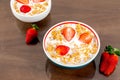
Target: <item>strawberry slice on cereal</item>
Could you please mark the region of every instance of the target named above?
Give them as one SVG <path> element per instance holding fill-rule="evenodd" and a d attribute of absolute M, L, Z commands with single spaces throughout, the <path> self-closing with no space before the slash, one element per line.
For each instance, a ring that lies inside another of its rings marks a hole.
<path fill-rule="evenodd" d="M 46 0 L 31 0 L 36 3 L 40 2 L 44 2 Z"/>
<path fill-rule="evenodd" d="M 88 44 L 92 41 L 92 37 L 89 32 L 84 32 L 86 33 L 82 33 L 79 38 L 80 41 L 84 43 Z"/>
<path fill-rule="evenodd" d="M 29 0 L 15 0 L 18 2 L 24 4 L 29 4 Z"/>
<path fill-rule="evenodd" d="M 31 9 L 31 7 L 27 5 L 23 5 L 20 7 L 20 11 L 24 13 L 26 13 L 30 11 Z"/>
<path fill-rule="evenodd" d="M 75 30 L 71 27 L 66 27 L 62 29 L 62 34 L 67 41 L 71 41 L 75 34 Z"/>
<path fill-rule="evenodd" d="M 70 49 L 68 46 L 62 45 L 58 45 L 55 50 L 57 51 L 55 52 L 63 56 L 67 54 Z"/>

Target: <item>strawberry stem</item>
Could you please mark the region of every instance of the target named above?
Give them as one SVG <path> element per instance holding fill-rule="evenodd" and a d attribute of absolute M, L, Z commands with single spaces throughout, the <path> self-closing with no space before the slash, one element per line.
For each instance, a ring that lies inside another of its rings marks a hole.
<path fill-rule="evenodd" d="M 115 54 L 119 56 L 120 56 L 120 50 L 116 48 L 114 48 L 110 45 L 108 45 L 107 47 L 106 45 L 105 51 L 109 52 L 109 54 Z"/>
<path fill-rule="evenodd" d="M 39 30 L 39 27 L 35 24 L 31 24 L 32 26 L 35 30 Z"/>

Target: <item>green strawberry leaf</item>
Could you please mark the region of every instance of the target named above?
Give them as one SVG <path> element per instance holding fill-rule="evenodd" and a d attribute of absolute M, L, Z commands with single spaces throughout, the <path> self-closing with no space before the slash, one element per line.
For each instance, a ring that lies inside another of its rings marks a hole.
<path fill-rule="evenodd" d="M 39 27 L 35 24 L 31 24 L 34 29 L 39 30 Z"/>
<path fill-rule="evenodd" d="M 114 53 L 119 56 L 120 56 L 120 50 L 116 48 L 114 48 Z"/>
<path fill-rule="evenodd" d="M 108 45 L 107 47 L 106 45 L 105 51 L 109 52 L 109 54 L 115 54 L 119 56 L 120 56 L 120 49 L 114 48 L 110 45 Z"/>
<path fill-rule="evenodd" d="M 109 54 L 113 54 L 114 49 L 113 48 L 111 45 L 107 45 L 109 46 L 106 46 L 105 51 L 109 52 Z"/>

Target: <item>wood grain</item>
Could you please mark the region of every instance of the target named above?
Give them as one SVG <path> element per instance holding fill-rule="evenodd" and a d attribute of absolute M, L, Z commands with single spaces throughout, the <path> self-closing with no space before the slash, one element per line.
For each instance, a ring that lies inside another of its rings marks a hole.
<path fill-rule="evenodd" d="M 25 42 L 25 33 L 26 31 L 29 27 L 30 23 L 25 23 L 18 20 L 13 16 L 10 9 L 9 0 L 0 0 L 0 80 L 62 80 L 113 80 L 120 80 L 119 73 L 120 75 L 120 60 L 114 72 L 111 76 L 107 77 L 99 73 L 99 63 L 101 54 L 105 46 L 110 44 L 114 46 L 115 47 L 120 48 L 120 35 L 119 37 L 120 31 L 120 0 L 75 0 L 73 3 L 73 0 L 52 0 L 52 9 L 50 13 L 44 20 L 35 23 L 38 24 L 40 28 L 39 35 L 38 37 L 39 41 L 37 44 L 33 45 L 26 45 Z M 59 67 L 50 62 L 45 55 L 42 46 L 42 40 L 45 33 L 50 27 L 57 23 L 62 21 L 66 21 L 67 20 L 75 20 L 83 22 L 89 25 L 95 29 L 98 33 L 100 37 L 101 41 L 101 48 L 99 54 L 94 61 L 84 68 L 75 70 L 69 70 L 62 68 Z"/>

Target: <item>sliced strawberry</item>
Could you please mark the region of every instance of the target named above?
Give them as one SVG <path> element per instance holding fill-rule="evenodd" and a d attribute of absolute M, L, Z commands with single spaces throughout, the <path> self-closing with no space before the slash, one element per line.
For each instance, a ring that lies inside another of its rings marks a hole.
<path fill-rule="evenodd" d="M 34 28 L 29 28 L 26 33 L 26 37 L 25 40 L 27 44 L 31 43 L 37 36 L 38 35 L 37 28 L 38 30 L 38 26 L 34 24 L 31 26 Z"/>
<path fill-rule="evenodd" d="M 44 2 L 46 0 L 34 0 L 32 1 L 36 3 L 40 2 Z"/>
<path fill-rule="evenodd" d="M 86 32 L 84 33 L 82 33 L 79 38 L 80 41 L 84 43 L 89 44 L 92 40 L 92 35 L 91 37 L 90 33 Z"/>
<path fill-rule="evenodd" d="M 58 45 L 56 48 L 56 52 L 61 55 L 63 55 L 67 54 L 70 49 L 68 46 L 62 45 Z"/>
<path fill-rule="evenodd" d="M 62 34 L 67 41 L 71 41 L 75 34 L 75 30 L 71 27 L 66 27 L 62 29 Z"/>
<path fill-rule="evenodd" d="M 20 7 L 20 11 L 24 13 L 26 13 L 30 11 L 31 9 L 31 7 L 27 5 L 23 5 Z"/>
<path fill-rule="evenodd" d="M 16 0 L 16 1 L 21 3 L 24 4 L 28 4 L 29 2 L 29 0 Z"/>

